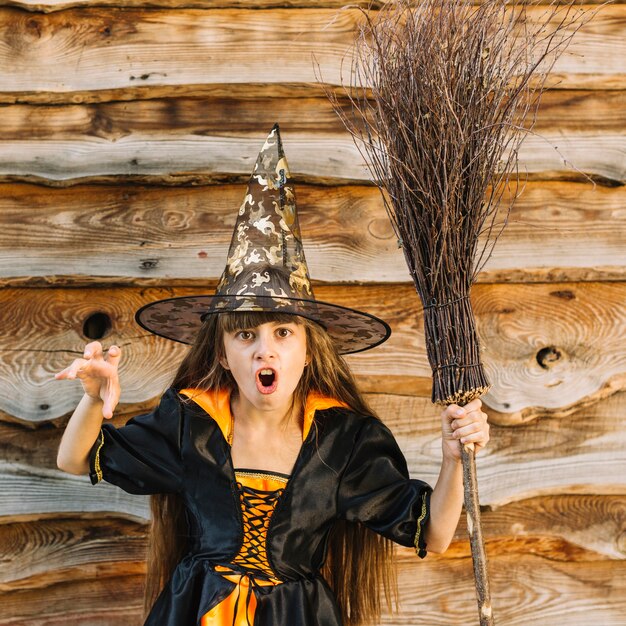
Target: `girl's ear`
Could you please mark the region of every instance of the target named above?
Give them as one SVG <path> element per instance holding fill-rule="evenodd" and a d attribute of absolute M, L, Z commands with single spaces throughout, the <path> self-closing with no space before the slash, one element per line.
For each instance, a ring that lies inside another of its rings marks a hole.
<path fill-rule="evenodd" d="M 222 348 L 218 353 L 217 355 L 218 361 L 223 368 L 223 369 L 227 370 L 231 369 L 229 367 L 224 348 Z"/>

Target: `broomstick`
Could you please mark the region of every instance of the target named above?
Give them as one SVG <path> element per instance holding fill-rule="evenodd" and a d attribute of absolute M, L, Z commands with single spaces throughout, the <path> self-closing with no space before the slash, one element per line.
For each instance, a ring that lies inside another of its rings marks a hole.
<path fill-rule="evenodd" d="M 443 406 L 455 403 L 461 406 L 486 393 L 490 387 L 480 359 L 480 349 L 470 299 L 470 289 L 506 223 L 519 188 L 518 149 L 534 125 L 538 104 L 549 71 L 583 21 L 571 3 L 548 5 L 538 22 L 530 24 L 526 18 L 526 3 L 484 0 L 477 6 L 466 0 L 425 0 L 417 4 L 404 0 L 398 0 L 376 13 L 361 9 L 364 19 L 354 49 L 349 86 L 343 85 L 348 104 L 345 108 L 329 87 L 326 92 L 366 162 L 383 196 L 383 200 L 423 306 L 427 353 L 433 374 L 432 401 Z M 480 519 L 474 451 L 472 444 L 462 446 L 464 493 L 481 626 L 493 626 L 488 573 Z M 486 239 L 479 254 L 479 237 Z"/>

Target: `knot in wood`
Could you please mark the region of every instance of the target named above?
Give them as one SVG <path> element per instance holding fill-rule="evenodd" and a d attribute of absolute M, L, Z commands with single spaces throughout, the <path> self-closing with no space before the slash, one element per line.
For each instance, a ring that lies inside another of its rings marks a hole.
<path fill-rule="evenodd" d="M 141 259 L 140 261 L 139 268 L 142 270 L 149 270 L 153 269 L 157 267 L 159 263 L 159 259 Z"/>
<path fill-rule="evenodd" d="M 544 369 L 549 369 L 563 357 L 563 353 L 557 348 L 553 346 L 549 346 L 540 350 L 537 354 L 536 358 L 539 365 Z"/>
<path fill-rule="evenodd" d="M 83 335 L 89 339 L 96 340 L 104 338 L 110 331 L 112 327 L 112 320 L 108 314 L 103 312 L 96 312 L 89 316 L 85 321 L 83 325 Z"/>

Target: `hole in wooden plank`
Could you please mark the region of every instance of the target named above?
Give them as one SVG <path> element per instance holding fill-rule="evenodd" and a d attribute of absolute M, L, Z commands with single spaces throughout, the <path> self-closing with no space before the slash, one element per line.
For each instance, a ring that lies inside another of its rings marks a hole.
<path fill-rule="evenodd" d="M 85 321 L 83 325 L 83 335 L 90 339 L 95 340 L 103 338 L 109 333 L 112 327 L 111 318 L 106 313 L 98 312 L 89 316 Z"/>
<path fill-rule="evenodd" d="M 549 369 L 557 362 L 562 358 L 562 352 L 557 348 L 553 346 L 548 346 L 538 351 L 536 358 L 538 363 L 541 367 L 545 369 Z"/>

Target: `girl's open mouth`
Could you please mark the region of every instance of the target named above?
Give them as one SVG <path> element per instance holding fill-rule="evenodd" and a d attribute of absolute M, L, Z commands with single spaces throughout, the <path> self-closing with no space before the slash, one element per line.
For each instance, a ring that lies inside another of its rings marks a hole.
<path fill-rule="evenodd" d="M 277 376 L 275 371 L 270 368 L 263 368 L 258 370 L 256 376 L 257 387 L 260 393 L 267 394 L 272 393 L 277 388 Z"/>

